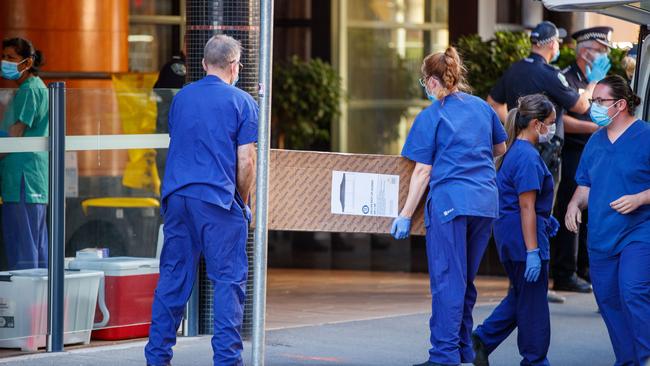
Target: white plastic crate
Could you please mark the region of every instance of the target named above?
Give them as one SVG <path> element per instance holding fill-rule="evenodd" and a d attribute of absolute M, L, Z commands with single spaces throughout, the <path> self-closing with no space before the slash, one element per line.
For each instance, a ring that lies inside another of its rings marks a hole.
<path fill-rule="evenodd" d="M 48 282 L 46 269 L 30 269 L 5 272 L 0 272 L 0 348 L 19 348 L 25 351 L 33 351 L 46 346 L 47 322 L 47 298 Z M 92 328 L 100 281 L 103 276 L 103 272 L 93 271 L 66 271 L 64 285 L 64 344 L 89 343 Z"/>

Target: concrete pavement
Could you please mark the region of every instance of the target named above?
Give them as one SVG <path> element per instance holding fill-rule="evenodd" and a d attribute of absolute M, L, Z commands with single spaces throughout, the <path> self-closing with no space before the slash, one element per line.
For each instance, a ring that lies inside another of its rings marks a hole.
<path fill-rule="evenodd" d="M 428 342 L 428 313 L 410 315 L 273 330 L 267 333 L 266 364 L 279 366 L 308 365 L 320 366 L 335 365 L 364 366 L 369 365 L 409 365 L 423 361 L 427 358 Z M 566 304 L 551 305 L 552 319 L 552 335 L 549 359 L 552 365 L 567 366 L 581 365 L 598 366 L 611 366 L 615 361 L 604 324 L 596 309 L 595 302 L 592 295 L 569 295 Z M 80 349 L 58 354 L 40 354 L 0 360 L 0 366 L 38 366 L 61 365 L 95 366 L 112 365 L 128 366 L 144 365 L 143 341 L 115 346 Z M 174 366 L 211 365 L 210 337 L 192 338 L 180 338 L 175 350 Z M 519 366 L 520 357 L 516 348 L 516 331 L 490 356 L 491 364 L 497 366 Z M 477 323 L 487 317 L 496 304 L 478 306 L 475 311 L 475 319 Z M 250 360 L 250 344 L 245 343 L 245 362 Z"/>

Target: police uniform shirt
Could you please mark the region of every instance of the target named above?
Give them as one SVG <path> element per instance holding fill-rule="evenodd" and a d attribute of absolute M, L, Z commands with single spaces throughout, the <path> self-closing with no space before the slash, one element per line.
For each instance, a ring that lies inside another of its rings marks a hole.
<path fill-rule="evenodd" d="M 573 63 L 562 71 L 571 88 L 581 94 L 585 90 L 589 83 L 576 63 Z M 564 135 L 566 143 L 571 144 L 576 144 L 580 146 L 584 146 L 590 138 L 591 134 L 582 134 L 568 133 Z M 568 115 L 583 121 L 591 121 L 591 119 L 588 112 L 583 114 L 579 114 L 574 112 L 569 111 Z"/>
<path fill-rule="evenodd" d="M 532 52 L 528 57 L 514 63 L 497 82 L 490 92 L 490 96 L 498 103 L 506 103 L 509 110 L 516 107 L 518 99 L 522 96 L 538 93 L 544 94 L 556 105 L 556 121 L 557 127 L 556 136 L 564 139 L 564 130 L 562 122 L 562 117 L 564 110 L 568 110 L 574 106 L 580 97 L 578 93 L 571 88 L 565 77 L 557 67 L 548 64 L 542 56 Z"/>

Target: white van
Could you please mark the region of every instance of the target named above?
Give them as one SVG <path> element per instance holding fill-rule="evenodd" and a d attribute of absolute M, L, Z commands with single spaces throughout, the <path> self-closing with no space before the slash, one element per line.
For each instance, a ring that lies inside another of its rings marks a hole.
<path fill-rule="evenodd" d="M 634 1 L 598 0 L 543 0 L 544 6 L 548 9 L 554 11 L 584 12 L 585 11 L 598 13 L 610 16 L 640 25 L 640 34 L 638 48 L 636 68 L 634 79 L 632 85 L 635 92 L 642 100 L 641 108 L 637 108 L 637 117 L 646 121 L 650 120 L 650 36 L 650 0 Z"/>

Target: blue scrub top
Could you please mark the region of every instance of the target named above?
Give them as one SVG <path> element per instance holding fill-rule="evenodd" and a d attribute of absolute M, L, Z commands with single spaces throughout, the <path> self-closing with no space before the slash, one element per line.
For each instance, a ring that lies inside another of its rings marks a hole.
<path fill-rule="evenodd" d="M 519 203 L 519 194 L 536 190 L 537 194 L 535 205 L 535 210 L 537 214 L 537 238 L 541 259 L 549 260 L 549 241 L 548 232 L 550 228 L 547 221 L 552 213 L 554 182 L 550 172 L 534 145 L 528 141 L 516 139 L 505 156 L 502 165 L 497 174 L 497 181 L 499 192 L 499 218 L 495 221 L 494 234 L 501 261 L 526 261 L 526 249 L 521 221 L 521 211 Z"/>
<path fill-rule="evenodd" d="M 496 184 L 496 175 L 493 157 L 493 146 L 505 142 L 507 135 L 496 114 L 490 106 L 480 98 L 461 92 L 457 92 L 446 97 L 441 101 L 436 101 L 418 114 L 410 131 L 402 151 L 403 156 L 414 161 L 432 166 L 427 202 L 434 199 L 436 212 L 430 213 L 438 215 L 440 221 L 445 223 L 460 215 L 497 218 L 498 209 L 498 196 Z M 425 214 L 425 226 L 429 226 L 428 212 Z"/>
<path fill-rule="evenodd" d="M 238 146 L 257 142 L 258 106 L 254 99 L 247 93 L 224 82 L 216 76 L 208 75 L 202 79 L 186 86 L 173 98 L 169 114 L 169 133 L 171 138 L 162 188 L 163 213 L 166 207 L 166 198 L 173 193 L 197 199 L 229 209 L 233 202 L 236 189 L 237 151 Z"/>
<path fill-rule="evenodd" d="M 569 110 L 573 107 L 580 97 L 577 91 L 571 88 L 564 75 L 559 68 L 548 64 L 542 56 L 533 52 L 527 57 L 512 64 L 491 90 L 490 95 L 496 102 L 506 103 L 509 110 L 516 107 L 518 99 L 522 96 L 539 93 L 545 94 L 555 105 L 557 130 L 556 136 L 564 139 L 564 129 L 562 121 L 564 110 Z"/>
<path fill-rule="evenodd" d="M 650 205 L 643 205 L 630 214 L 622 215 L 610 207 L 610 203 L 625 195 L 637 194 L 650 188 L 650 123 L 637 119 L 613 144 L 609 140 L 606 129 L 598 130 L 589 140 L 582 155 L 576 174 L 576 183 L 581 186 L 590 187 L 588 206 L 589 219 L 588 226 L 588 247 L 591 255 L 611 256 L 617 254 L 628 244 L 639 241 L 650 245 Z"/>

